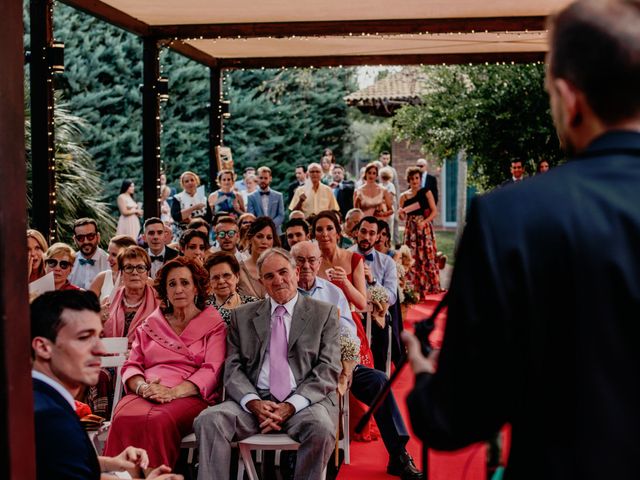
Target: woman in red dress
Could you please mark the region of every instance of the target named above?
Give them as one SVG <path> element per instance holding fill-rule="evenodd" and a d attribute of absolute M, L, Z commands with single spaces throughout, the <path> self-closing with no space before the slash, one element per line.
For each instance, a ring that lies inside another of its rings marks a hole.
<path fill-rule="evenodd" d="M 345 295 L 352 308 L 352 315 L 357 328 L 357 332 L 360 342 L 360 364 L 374 369 L 372 353 L 358 311 L 365 311 L 367 306 L 366 287 L 363 257 L 357 253 L 337 247 L 341 232 L 341 228 L 336 213 L 332 211 L 324 211 L 316 215 L 313 221 L 312 234 L 319 246 L 322 256 L 322 261 L 318 275 L 322 278 L 330 281 L 341 289 Z M 368 408 L 351 396 L 350 401 L 350 429 L 354 426 Z M 375 423 L 370 422 L 368 427 L 359 435 L 352 432 L 352 438 L 361 441 L 369 441 L 377 439 L 379 435 Z"/>

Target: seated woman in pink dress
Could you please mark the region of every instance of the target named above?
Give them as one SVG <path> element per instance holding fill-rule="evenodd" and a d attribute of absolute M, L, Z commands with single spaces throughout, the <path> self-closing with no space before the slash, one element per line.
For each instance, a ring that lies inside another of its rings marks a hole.
<path fill-rule="evenodd" d="M 136 445 L 147 450 L 151 466 L 164 464 L 173 468 L 178 460 L 181 439 L 192 432 L 193 419 L 205 408 L 220 401 L 222 386 L 222 370 L 226 352 L 226 326 L 214 307 L 206 306 L 208 283 L 208 273 L 195 261 L 179 257 L 165 264 L 157 275 L 156 285 L 162 304 L 138 327 L 129 357 L 122 370 L 123 381 L 128 393 L 117 406 L 105 448 L 105 456 L 122 450 L 124 445 Z"/>

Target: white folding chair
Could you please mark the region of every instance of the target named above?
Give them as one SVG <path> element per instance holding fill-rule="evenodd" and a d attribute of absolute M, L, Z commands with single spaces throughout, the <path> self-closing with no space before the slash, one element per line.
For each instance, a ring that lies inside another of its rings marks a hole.
<path fill-rule="evenodd" d="M 344 406 L 342 412 L 342 417 L 340 420 L 342 424 L 343 436 L 339 443 L 339 448 L 343 449 L 344 454 L 344 458 L 343 463 L 349 466 L 350 462 L 350 443 L 349 412 L 349 402 L 350 388 L 348 388 L 345 393 L 343 403 L 344 401 Z"/>
<path fill-rule="evenodd" d="M 107 354 L 101 357 L 101 368 L 116 368 L 116 375 L 115 386 L 111 414 L 112 419 L 116 407 L 122 396 L 123 388 L 121 371 L 123 365 L 127 358 L 128 350 L 128 337 L 114 337 L 112 338 L 103 338 L 102 340 Z M 111 421 L 108 421 L 103 423 L 99 429 L 88 433 L 89 437 L 92 442 L 97 453 L 101 456 L 107 436 Z"/>
<path fill-rule="evenodd" d="M 259 480 L 251 454 L 252 449 L 261 451 L 268 450 L 273 450 L 277 451 L 286 450 L 298 450 L 300 444 L 285 434 L 256 434 L 237 442 L 240 453 L 238 461 L 238 474 L 237 479 L 242 480 L 246 468 L 248 480 Z M 326 465 L 323 471 L 322 479 L 326 478 Z"/>

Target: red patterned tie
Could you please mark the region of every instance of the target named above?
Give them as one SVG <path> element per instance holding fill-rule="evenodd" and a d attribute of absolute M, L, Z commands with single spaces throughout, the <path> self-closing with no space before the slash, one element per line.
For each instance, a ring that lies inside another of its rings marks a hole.
<path fill-rule="evenodd" d="M 284 306 L 279 305 L 275 310 L 271 320 L 271 328 L 270 347 L 269 354 L 270 358 L 269 365 L 269 377 L 270 391 L 273 396 L 280 401 L 284 401 L 288 396 L 291 390 L 288 359 L 288 342 L 285 325 L 284 316 L 287 312 Z"/>

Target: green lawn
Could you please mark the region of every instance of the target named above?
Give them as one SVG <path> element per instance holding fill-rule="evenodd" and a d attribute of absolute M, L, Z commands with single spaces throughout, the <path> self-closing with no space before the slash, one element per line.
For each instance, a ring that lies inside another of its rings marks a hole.
<path fill-rule="evenodd" d="M 438 250 L 446 254 L 448 258 L 447 263 L 453 266 L 455 262 L 454 254 L 455 236 L 455 231 L 451 230 L 436 230 L 435 234 L 436 236 L 436 243 Z"/>

